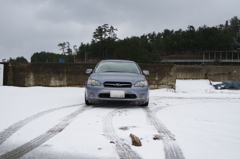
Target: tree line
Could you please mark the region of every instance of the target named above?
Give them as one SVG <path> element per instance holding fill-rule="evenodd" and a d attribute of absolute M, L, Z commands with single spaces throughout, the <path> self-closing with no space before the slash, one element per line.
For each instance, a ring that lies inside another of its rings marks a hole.
<path fill-rule="evenodd" d="M 186 30 L 178 29 L 180 30 L 172 30 L 166 29 L 162 32 L 158 33 L 154 32 L 137 36 L 127 37 L 123 39 L 119 39 L 117 36 L 118 29 L 107 24 L 97 27 L 93 33 L 93 37 L 90 43 L 81 43 L 78 48 L 75 44 L 72 51 L 69 42 L 62 42 L 57 45 L 63 53 L 61 54 L 47 52 L 37 52 L 32 55 L 31 62 L 59 62 L 59 59 L 64 59 L 65 62 L 83 62 L 87 60 L 90 61 L 98 61 L 104 59 L 127 59 L 142 63 L 151 62 L 159 62 L 161 59 L 166 58 L 176 57 L 178 58 L 195 56 L 193 58 L 200 57 L 204 51 L 234 51 L 232 50 L 240 51 L 240 21 L 236 15 L 234 17 L 222 24 L 213 27 L 209 27 L 205 25 L 197 28 L 193 26 L 189 25 Z"/>
<path fill-rule="evenodd" d="M 116 33 L 114 35 L 116 36 L 111 36 L 113 31 L 115 31 L 113 26 L 112 29 L 108 29 L 108 25 L 99 26 L 92 35 L 94 35 L 91 43 L 83 44 L 82 42 L 77 53 L 77 58 L 83 61 L 86 55 L 90 59 L 94 60 L 105 59 L 128 59 L 133 60 L 137 62 L 159 62 L 162 58 L 177 57 L 186 57 L 192 55 L 196 58 L 198 54 L 201 59 L 203 51 L 234 51 L 232 50 L 240 51 L 240 21 L 237 16 L 235 16 L 228 21 L 223 24 L 213 27 L 209 27 L 205 25 L 198 28 L 197 29 L 193 26 L 189 25 L 187 29 L 185 30 L 180 29 L 175 31 L 173 30 L 166 29 L 162 32 L 158 33 L 154 32 L 143 35 L 139 37 L 136 36 L 128 37 L 122 40 L 117 38 Z"/>

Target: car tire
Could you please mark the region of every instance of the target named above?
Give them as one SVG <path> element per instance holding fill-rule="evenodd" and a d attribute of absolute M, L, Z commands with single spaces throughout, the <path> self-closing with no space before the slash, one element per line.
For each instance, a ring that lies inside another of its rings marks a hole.
<path fill-rule="evenodd" d="M 85 99 L 85 103 L 86 105 L 90 105 L 92 104 Z"/>
<path fill-rule="evenodd" d="M 85 104 L 87 105 L 91 105 L 91 104 L 86 98 L 86 94 L 85 97 Z"/>
<path fill-rule="evenodd" d="M 149 103 L 149 102 L 147 102 L 143 104 L 140 106 L 147 107 Z"/>

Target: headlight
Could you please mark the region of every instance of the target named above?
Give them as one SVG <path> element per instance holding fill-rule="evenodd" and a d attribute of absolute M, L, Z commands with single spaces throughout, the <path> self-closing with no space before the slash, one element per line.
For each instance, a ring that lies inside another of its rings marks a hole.
<path fill-rule="evenodd" d="M 95 80 L 89 78 L 87 82 L 87 84 L 94 86 L 100 86 L 101 85 L 99 81 Z"/>
<path fill-rule="evenodd" d="M 148 82 L 146 80 L 144 81 L 140 81 L 135 84 L 135 87 L 141 87 L 148 86 Z"/>

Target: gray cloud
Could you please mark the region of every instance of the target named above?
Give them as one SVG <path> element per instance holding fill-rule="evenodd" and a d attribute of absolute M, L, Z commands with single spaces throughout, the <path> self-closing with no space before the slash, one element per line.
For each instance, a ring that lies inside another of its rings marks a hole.
<path fill-rule="evenodd" d="M 1 1 L 0 19 L 1 23 L 0 30 L 0 61 L 3 59 L 15 58 L 19 56 L 23 56 L 29 60 L 33 53 L 43 51 L 59 53 L 61 52 L 58 47 L 58 43 L 69 41 L 71 45 L 78 45 L 82 42 L 86 43 L 91 41 L 93 33 L 98 26 L 105 24 L 112 25 L 118 29 L 117 35 L 121 39 L 133 36 L 138 36 L 152 32 L 161 32 L 165 29 L 172 29 L 176 30 L 181 29 L 185 30 L 188 25 L 192 25 L 196 28 L 203 25 L 212 26 L 223 24 L 228 20 L 234 16 L 239 16 L 239 12 L 240 0 L 231 0 L 227 1 L 223 0 L 171 0 L 168 1 L 150 0 L 103 0 L 99 1 L 89 0 L 33 0 L 9 0 L 7 1 Z"/>

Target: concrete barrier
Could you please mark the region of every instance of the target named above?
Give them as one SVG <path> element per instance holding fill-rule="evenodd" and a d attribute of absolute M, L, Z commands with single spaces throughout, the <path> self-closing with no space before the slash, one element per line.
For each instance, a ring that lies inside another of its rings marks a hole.
<path fill-rule="evenodd" d="M 4 65 L 2 64 L 0 64 L 0 86 L 3 86 L 3 82 L 4 72 Z"/>
<path fill-rule="evenodd" d="M 240 66 L 204 66 L 182 65 L 176 65 L 176 78 L 179 79 L 208 79 L 212 81 L 217 81 L 222 82 L 227 80 L 231 80 L 240 81 Z"/>
<path fill-rule="evenodd" d="M 90 68 L 94 68 L 96 64 L 55 63 L 4 63 L 4 77 L 3 84 L 10 86 L 48 86 L 53 87 L 72 86 L 85 87 L 85 82 L 89 75 L 85 73 L 86 69 Z M 176 79 L 209 79 L 213 81 L 218 81 L 233 80 L 240 81 L 240 66 L 204 66 L 182 65 L 175 65 L 153 64 L 140 64 L 141 70 L 150 70 L 150 75 L 146 76 L 149 82 L 151 89 L 164 88 L 171 88 L 175 89 Z"/>
<path fill-rule="evenodd" d="M 61 63 L 9 63 L 7 85 L 14 86 L 51 86 L 55 87 L 62 86 L 84 86 L 85 81 L 87 77 L 85 70 L 90 67 L 94 67 L 94 65 L 92 64 L 83 64 Z"/>

